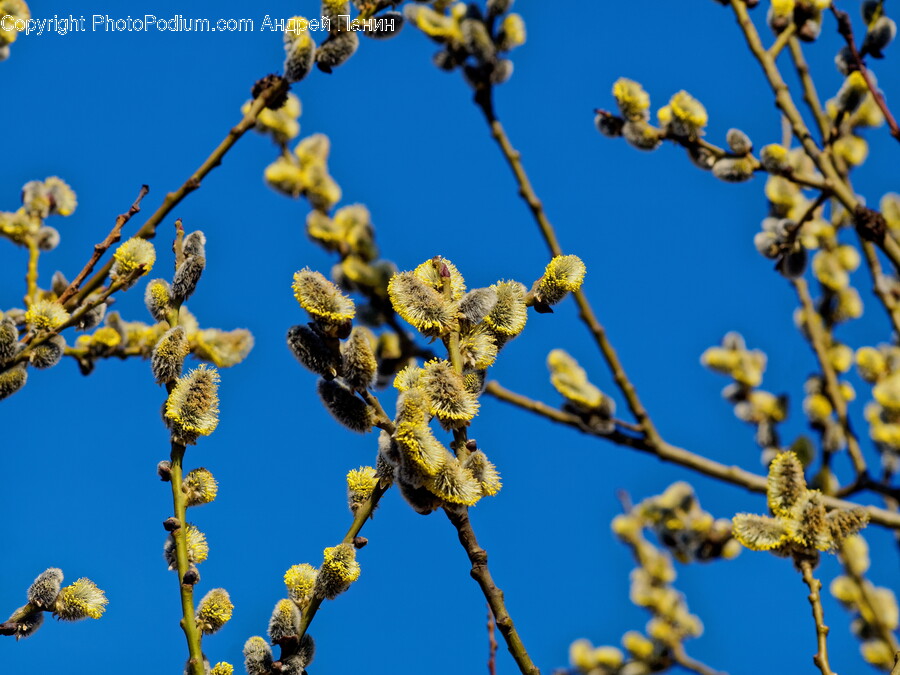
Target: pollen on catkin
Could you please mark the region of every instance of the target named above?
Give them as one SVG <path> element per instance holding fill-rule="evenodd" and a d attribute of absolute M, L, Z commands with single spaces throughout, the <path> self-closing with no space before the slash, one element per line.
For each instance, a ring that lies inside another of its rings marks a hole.
<path fill-rule="evenodd" d="M 434 475 L 441 467 L 448 456 L 448 451 L 434 435 L 428 424 L 424 420 L 419 422 L 411 421 L 398 421 L 394 436 L 397 446 L 403 457 L 414 465 L 420 472 L 426 476 Z"/>
<path fill-rule="evenodd" d="M 314 592 L 316 596 L 328 599 L 333 599 L 338 595 L 348 589 L 352 582 L 356 581 L 360 574 L 360 567 L 356 559 L 356 550 L 351 544 L 342 543 L 334 547 L 329 547 L 324 550 L 323 562 L 318 574 Z"/>
<path fill-rule="evenodd" d="M 349 509 L 355 514 L 360 505 L 366 502 L 373 492 L 378 483 L 378 479 L 375 468 L 368 466 L 363 466 L 358 469 L 352 470 L 346 475 Z"/>
<path fill-rule="evenodd" d="M 774 549 L 786 543 L 789 535 L 780 519 L 752 514 L 741 513 L 733 517 L 733 533 L 736 539 L 747 548 L 758 551 L 765 551 Z"/>
<path fill-rule="evenodd" d="M 207 592 L 198 605 L 195 618 L 198 626 L 203 634 L 213 634 L 219 630 L 231 619 L 234 606 L 227 591 L 222 588 L 214 588 Z"/>
<path fill-rule="evenodd" d="M 179 378 L 168 397 L 165 407 L 165 416 L 173 429 L 185 443 L 193 444 L 199 436 L 210 435 L 218 426 L 218 389 L 219 377 L 217 371 L 202 363 L 198 368 Z"/>
<path fill-rule="evenodd" d="M 448 502 L 468 506 L 474 505 L 482 496 L 482 486 L 469 469 L 463 467 L 457 458 L 448 453 L 443 464 L 433 476 L 426 477 L 425 487 L 433 494 Z"/>
<path fill-rule="evenodd" d="M 141 276 L 145 275 L 151 270 L 156 259 L 156 252 L 152 243 L 142 238 L 134 237 L 119 245 L 113 256 L 113 265 L 110 271 L 110 277 L 115 280 L 123 282 L 126 288 L 131 286 Z"/>
<path fill-rule="evenodd" d="M 188 507 L 211 503 L 217 495 L 218 489 L 218 484 L 211 472 L 203 467 L 199 467 L 190 471 L 186 474 L 182 483 L 182 490 L 186 496 L 186 504 Z"/>
<path fill-rule="evenodd" d="M 297 636 L 301 617 L 301 613 L 297 605 L 289 599 L 283 599 L 278 601 L 270 618 L 268 629 L 268 633 L 270 640 L 273 644 L 278 644 L 283 640 Z"/>
<path fill-rule="evenodd" d="M 327 409 L 335 419 L 348 429 L 361 433 L 365 433 L 371 430 L 373 419 L 372 411 L 365 401 L 356 396 L 353 391 L 339 381 L 333 380 L 329 381 L 323 379 L 318 382 L 318 391 L 320 398 Z"/>
<path fill-rule="evenodd" d="M 639 83 L 627 78 L 620 78 L 613 84 L 612 93 L 623 117 L 630 120 L 646 120 L 650 102 L 649 96 Z"/>
<path fill-rule="evenodd" d="M 160 384 L 174 380 L 181 376 L 184 359 L 188 354 L 190 349 L 184 328 L 180 326 L 174 326 L 163 335 L 154 347 L 151 357 L 151 368 L 155 381 Z"/>
<path fill-rule="evenodd" d="M 60 620 L 75 621 L 86 618 L 99 619 L 104 612 L 108 601 L 103 591 L 97 587 L 94 582 L 86 578 L 81 578 L 73 583 L 61 589 L 56 599 L 54 607 L 54 613 Z"/>
<path fill-rule="evenodd" d="M 307 563 L 294 565 L 285 572 L 284 581 L 288 591 L 289 598 L 302 609 L 308 605 L 313 595 L 318 571 L 315 567 Z"/>
<path fill-rule="evenodd" d="M 25 315 L 26 323 L 33 329 L 51 331 L 55 330 L 64 324 L 69 318 L 69 314 L 61 304 L 54 300 L 37 300 L 31 304 Z"/>
<path fill-rule="evenodd" d="M 498 356 L 498 348 L 495 336 L 487 326 L 482 324 L 461 335 L 459 347 L 464 367 L 482 370 L 492 366 Z"/>
<path fill-rule="evenodd" d="M 306 310 L 326 334 L 335 336 L 344 331 L 355 316 L 355 306 L 352 300 L 340 292 L 336 285 L 328 280 L 320 273 L 305 268 L 294 275 L 292 288 L 296 299 L 302 308 Z"/>
<path fill-rule="evenodd" d="M 483 451 L 477 450 L 469 455 L 463 462 L 463 468 L 471 472 L 476 481 L 481 485 L 481 491 L 484 496 L 493 496 L 497 494 L 502 486 L 499 473 L 493 463 L 490 462 Z"/>
<path fill-rule="evenodd" d="M 451 292 L 450 294 L 451 300 L 456 301 L 460 300 L 466 292 L 466 288 L 464 278 L 453 263 L 446 258 L 438 257 L 437 265 L 435 259 L 426 261 L 415 268 L 414 273 L 423 281 L 437 291 L 443 292 L 444 279 L 442 271 L 449 275 Z"/>
<path fill-rule="evenodd" d="M 29 588 L 27 594 L 28 602 L 38 608 L 45 610 L 52 609 L 61 588 L 61 584 L 63 580 L 63 571 L 57 568 L 49 568 L 40 574 L 34 581 Z"/>
<path fill-rule="evenodd" d="M 497 304 L 483 320 L 498 337 L 498 343 L 507 341 L 521 333 L 525 326 L 528 313 L 525 301 L 526 289 L 521 283 L 514 281 L 499 281 L 492 286 L 497 295 Z"/>
<path fill-rule="evenodd" d="M 210 672 L 210 675 L 233 675 L 234 671 L 234 666 L 227 662 L 219 662 L 215 664 Z"/>
<path fill-rule="evenodd" d="M 208 558 L 209 548 L 205 535 L 193 524 L 187 524 L 184 530 L 187 543 L 188 559 L 189 563 L 195 565 L 203 562 Z M 176 549 L 174 535 L 170 534 L 165 543 L 164 548 L 164 556 L 170 570 L 177 570 Z"/>
<path fill-rule="evenodd" d="M 443 294 L 421 278 L 416 272 L 402 272 L 391 277 L 388 286 L 388 293 L 394 310 L 406 321 L 426 336 L 437 336 L 451 330 L 455 318 L 456 308 L 453 303 L 447 301 Z"/>
<path fill-rule="evenodd" d="M 535 295 L 538 300 L 548 305 L 557 304 L 571 292 L 577 291 L 581 287 L 586 271 L 586 267 L 579 257 L 573 255 L 555 256 L 548 264 L 544 274 L 538 282 L 535 289 Z"/>
<path fill-rule="evenodd" d="M 421 386 L 427 393 L 430 403 L 432 414 L 437 417 L 443 426 L 449 429 L 466 427 L 478 412 L 479 408 L 478 398 L 466 389 L 462 376 L 456 373 L 448 361 L 434 359 L 426 363 L 420 382 Z"/>

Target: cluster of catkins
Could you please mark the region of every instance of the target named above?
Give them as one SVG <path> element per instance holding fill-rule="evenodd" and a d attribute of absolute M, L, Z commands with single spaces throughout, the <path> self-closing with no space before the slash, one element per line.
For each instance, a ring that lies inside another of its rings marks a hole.
<path fill-rule="evenodd" d="M 631 548 L 638 566 L 631 574 L 631 599 L 636 605 L 646 608 L 653 616 L 646 626 L 646 634 L 631 630 L 621 638 L 624 651 L 612 646 L 593 647 L 588 640 L 577 640 L 570 647 L 571 673 L 581 675 L 644 675 L 661 672 L 674 664 L 674 652 L 680 651 L 685 640 L 702 634 L 703 627 L 699 619 L 690 613 L 683 595 L 672 587 L 676 574 L 670 557 L 644 537 L 643 532 L 647 528 L 655 533 L 660 543 L 682 563 L 732 558 L 740 551 L 740 545 L 732 539 L 730 521 L 715 519 L 702 509 L 690 485 L 681 482 L 671 485 L 663 494 L 647 499 L 613 520 L 612 527 L 617 536 Z"/>
<path fill-rule="evenodd" d="M 350 20 L 351 1 L 343 0 L 321 0 L 321 18 L 310 20 L 300 15 L 287 20 L 284 35 L 284 46 L 286 54 L 284 65 L 284 76 L 290 83 L 301 81 L 317 66 L 322 72 L 331 73 L 333 69 L 343 64 L 353 56 L 359 47 L 359 33 L 374 39 L 386 39 L 398 34 L 404 23 L 403 15 L 394 11 L 381 11 L 394 7 L 400 1 L 380 0 L 374 2 L 362 0 L 354 0 L 352 4 L 362 13 Z M 317 45 L 311 33 L 318 30 L 327 31 L 327 37 Z"/>
<path fill-rule="evenodd" d="M 870 436 L 881 454 L 883 468 L 888 475 L 897 473 L 900 468 L 900 347 L 885 344 L 877 347 L 861 347 L 856 353 L 856 363 L 858 372 L 864 380 L 873 385 L 872 392 L 873 400 L 865 407 L 865 417 L 869 424 Z"/>
<path fill-rule="evenodd" d="M 868 513 L 861 507 L 827 510 L 821 491 L 808 489 L 802 463 L 795 453 L 789 451 L 778 454 L 770 464 L 767 485 L 767 500 L 772 516 L 741 513 L 733 517 L 733 533 L 740 543 L 751 550 L 771 552 L 782 557 L 793 557 L 796 561 L 807 560 L 817 565 L 820 552 L 836 552 L 848 537 L 855 534 L 868 523 Z"/>
<path fill-rule="evenodd" d="M 760 388 L 767 362 L 766 354 L 756 349 L 748 349 L 744 339 L 739 333 L 731 332 L 723 337 L 720 345 L 708 348 L 701 356 L 701 362 L 705 367 L 732 378 L 733 382 L 723 389 L 722 396 L 734 406 L 734 412 L 738 418 L 755 426 L 757 442 L 766 454 L 763 459 L 766 464 L 779 445 L 778 424 L 784 421 L 787 415 L 787 397 L 777 396 Z"/>
<path fill-rule="evenodd" d="M 0 624 L 0 635 L 12 635 L 17 639 L 30 636 L 42 625 L 45 612 L 51 612 L 54 617 L 66 621 L 75 621 L 87 618 L 99 619 L 104 612 L 108 601 L 103 591 L 90 579 L 82 578 L 63 588 L 63 571 L 57 568 L 49 568 L 39 575 L 28 589 L 27 596 L 27 604 L 15 610 L 5 623 Z"/>
<path fill-rule="evenodd" d="M 483 10 L 477 3 L 449 2 L 445 0 L 434 0 L 429 3 L 420 0 L 419 4 L 408 4 L 404 10 L 407 20 L 443 48 L 434 55 L 434 62 L 441 70 L 450 71 L 461 68 L 468 83 L 475 89 L 481 89 L 506 82 L 513 74 L 513 62 L 504 56 L 526 42 L 526 29 L 524 19 L 518 14 L 509 12 L 514 0 L 488 0 Z"/>
<path fill-rule="evenodd" d="M 847 609 L 855 615 L 850 628 L 862 642 L 860 649 L 864 659 L 869 663 L 889 672 L 894 664 L 895 650 L 888 641 L 900 622 L 900 611 L 894 591 L 885 587 L 877 587 L 864 577 L 870 566 L 868 546 L 862 535 L 852 535 L 844 541 L 840 553 L 848 574 L 835 577 L 830 586 L 831 593 Z"/>
<path fill-rule="evenodd" d="M 31 16 L 29 6 L 22 0 L 0 0 L 0 17 L 9 17 L 0 24 L 0 62 L 6 60 L 10 55 L 10 45 L 17 39 L 19 30 Z"/>
<path fill-rule="evenodd" d="M 343 542 L 335 546 L 324 549 L 322 565 L 318 568 L 306 563 L 294 565 L 285 572 L 284 579 L 288 597 L 277 602 L 270 619 L 268 629 L 269 641 L 258 635 L 248 639 L 244 647 L 245 666 L 249 675 L 272 675 L 277 672 L 286 675 L 305 675 L 305 669 L 313 660 L 315 645 L 313 638 L 304 631 L 303 616 L 312 606 L 317 607 L 324 599 L 333 599 L 348 589 L 360 577 L 360 566 L 356 559 L 356 550 L 366 544 L 364 539 L 358 538 L 352 543 Z M 280 658 L 275 661 L 270 644 L 280 646 Z"/>

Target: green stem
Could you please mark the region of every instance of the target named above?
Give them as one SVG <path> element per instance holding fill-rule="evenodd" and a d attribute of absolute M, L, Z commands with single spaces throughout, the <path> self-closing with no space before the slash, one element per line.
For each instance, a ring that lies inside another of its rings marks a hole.
<path fill-rule="evenodd" d="M 37 293 L 38 267 L 38 263 L 40 254 L 40 249 L 34 236 L 28 236 L 26 242 L 28 253 L 28 263 L 26 275 L 26 285 L 27 287 L 25 300 L 25 304 L 29 306 L 35 301 Z"/>
<path fill-rule="evenodd" d="M 190 567 L 187 541 L 186 496 L 182 489 L 183 473 L 182 463 L 186 449 L 184 445 L 172 441 L 170 461 L 171 483 L 175 517 L 180 525 L 172 534 L 175 543 L 178 579 L 183 616 L 181 624 L 187 643 L 189 654 L 189 666 L 191 675 L 204 675 L 204 669 L 200 630 L 196 622 L 193 598 L 193 585 L 183 583 L 184 576 Z"/>

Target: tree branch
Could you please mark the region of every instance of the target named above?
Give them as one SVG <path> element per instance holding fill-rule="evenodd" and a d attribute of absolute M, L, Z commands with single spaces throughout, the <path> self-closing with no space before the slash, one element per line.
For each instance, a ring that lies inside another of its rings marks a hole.
<path fill-rule="evenodd" d="M 827 636 L 830 630 L 824 623 L 824 615 L 820 596 L 821 582 L 813 576 L 812 563 L 808 560 L 800 560 L 799 565 L 803 578 L 810 592 L 808 598 L 811 606 L 816 628 L 818 652 L 813 656 L 813 661 L 824 675 L 834 675 L 829 664 L 827 646 Z"/>
<path fill-rule="evenodd" d="M 523 675 L 540 675 L 540 671 L 531 659 L 518 633 L 505 605 L 503 592 L 495 584 L 488 568 L 488 556 L 486 551 L 479 546 L 470 522 L 467 508 L 444 507 L 444 512 L 457 531 L 459 540 L 466 552 L 472 565 L 471 575 L 477 582 L 486 598 L 495 618 L 497 626 L 505 641 L 510 652 Z"/>

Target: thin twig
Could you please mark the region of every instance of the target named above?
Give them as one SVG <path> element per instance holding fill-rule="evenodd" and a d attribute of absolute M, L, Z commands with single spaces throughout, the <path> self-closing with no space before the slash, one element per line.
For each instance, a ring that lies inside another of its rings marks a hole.
<path fill-rule="evenodd" d="M 37 242 L 35 235 L 29 235 L 26 241 L 26 245 L 28 250 L 28 262 L 26 274 L 26 294 L 24 299 L 26 306 L 30 306 L 36 298 L 37 292 L 38 270 L 38 263 L 40 255 L 40 248 Z"/>
<path fill-rule="evenodd" d="M 768 54 L 771 59 L 775 60 L 788 42 L 792 39 L 796 32 L 797 27 L 794 21 L 790 25 L 779 33 L 776 39 L 767 51 Z"/>
<path fill-rule="evenodd" d="M 372 515 L 379 502 L 390 486 L 383 485 L 379 482 L 367 500 L 359 506 L 355 514 L 354 519 L 342 543 L 353 543 L 354 538 L 358 536 L 366 522 Z M 298 639 L 302 638 L 306 633 L 311 623 L 321 606 L 323 598 L 314 596 L 307 607 L 302 612 L 300 625 L 298 631 Z"/>
<path fill-rule="evenodd" d="M 521 160 L 521 155 L 512 145 L 494 110 L 492 90 L 489 86 L 476 92 L 475 100 L 490 128 L 492 136 L 499 146 L 504 157 L 513 172 L 519 188 L 519 194 L 528 206 L 547 246 L 553 256 L 563 255 L 554 227 L 547 216 L 542 203 L 535 193 Z M 615 349 L 606 334 L 605 329 L 597 318 L 583 290 L 579 289 L 573 293 L 582 322 L 587 326 L 611 372 L 616 383 L 626 400 L 628 406 L 649 442 L 656 444 L 662 443 L 661 437 L 641 401 L 633 384 L 627 375 Z"/>
<path fill-rule="evenodd" d="M 827 637 L 829 629 L 824 622 L 824 615 L 820 596 L 821 582 L 813 576 L 812 563 L 808 560 L 800 560 L 799 565 L 803 578 L 810 592 L 808 598 L 811 606 L 816 628 L 818 652 L 813 656 L 813 660 L 823 675 L 835 675 L 829 665 L 827 645 Z"/>
<path fill-rule="evenodd" d="M 846 12 L 838 10 L 833 3 L 829 6 L 838 23 L 838 32 L 845 40 L 854 61 L 852 65 L 856 67 L 862 75 L 875 102 L 883 114 L 891 134 L 896 140 L 900 142 L 900 127 L 889 109 L 882 93 L 878 88 L 873 79 L 856 44 L 853 32 L 851 20 Z"/>
<path fill-rule="evenodd" d="M 839 381 L 827 353 L 826 330 L 820 315 L 816 310 L 805 279 L 801 277 L 792 281 L 801 303 L 805 317 L 805 324 L 809 333 L 809 340 L 817 358 L 824 380 L 825 392 L 833 407 L 846 437 L 848 449 L 857 476 L 865 476 L 867 472 L 866 463 L 849 418 L 846 400 L 841 392 Z"/>
<path fill-rule="evenodd" d="M 57 300 L 63 305 L 78 291 L 83 281 L 93 270 L 95 266 L 107 250 L 121 239 L 121 230 L 131 217 L 140 211 L 141 200 L 149 193 L 149 187 L 143 184 L 137 197 L 127 212 L 117 216 L 115 225 L 103 241 L 95 245 L 93 254 L 84 267 Z"/>
<path fill-rule="evenodd" d="M 580 417 L 508 390 L 495 381 L 490 381 L 484 392 L 498 399 L 561 424 L 575 428 L 582 432 L 611 442 L 618 445 L 656 456 L 663 461 L 678 465 L 693 471 L 757 493 L 765 493 L 767 488 L 767 478 L 738 467 L 726 465 L 665 442 L 657 446 L 642 438 L 629 435 L 622 432 L 602 433 L 588 427 Z M 900 514 L 872 506 L 862 506 L 867 512 L 871 522 L 896 530 L 900 528 Z M 830 508 L 848 509 L 862 505 L 823 495 L 823 502 Z"/>
<path fill-rule="evenodd" d="M 505 605 L 503 592 L 496 586 L 488 568 L 488 556 L 486 551 L 479 546 L 470 522 L 467 508 L 444 507 L 444 512 L 457 531 L 459 539 L 468 556 L 472 566 L 471 575 L 479 585 L 494 615 L 498 628 L 504 639 L 510 652 L 523 675 L 540 675 L 540 671 L 531 659 L 518 633 Z"/>
<path fill-rule="evenodd" d="M 176 190 L 167 194 L 159 208 L 153 213 L 134 236 L 147 239 L 154 238 L 158 226 L 167 215 L 189 194 L 200 187 L 202 180 L 216 167 L 220 165 L 223 158 L 228 152 L 246 132 L 255 126 L 258 116 L 270 101 L 284 94 L 287 82 L 281 79 L 267 87 L 255 98 L 239 123 L 231 129 L 227 135 L 194 173 Z M 111 262 L 107 262 L 85 285 L 76 297 L 78 304 L 92 291 L 104 283 L 111 267 Z"/>
<path fill-rule="evenodd" d="M 689 656 L 684 649 L 683 645 L 681 645 L 673 651 L 673 657 L 676 663 L 686 670 L 702 675 L 724 675 L 724 674 L 697 660 Z"/>
<path fill-rule="evenodd" d="M 498 644 L 495 635 L 495 627 L 494 616 L 489 604 L 488 603 L 487 621 L 487 625 L 489 645 L 488 669 L 489 675 L 496 675 L 496 655 Z"/>

